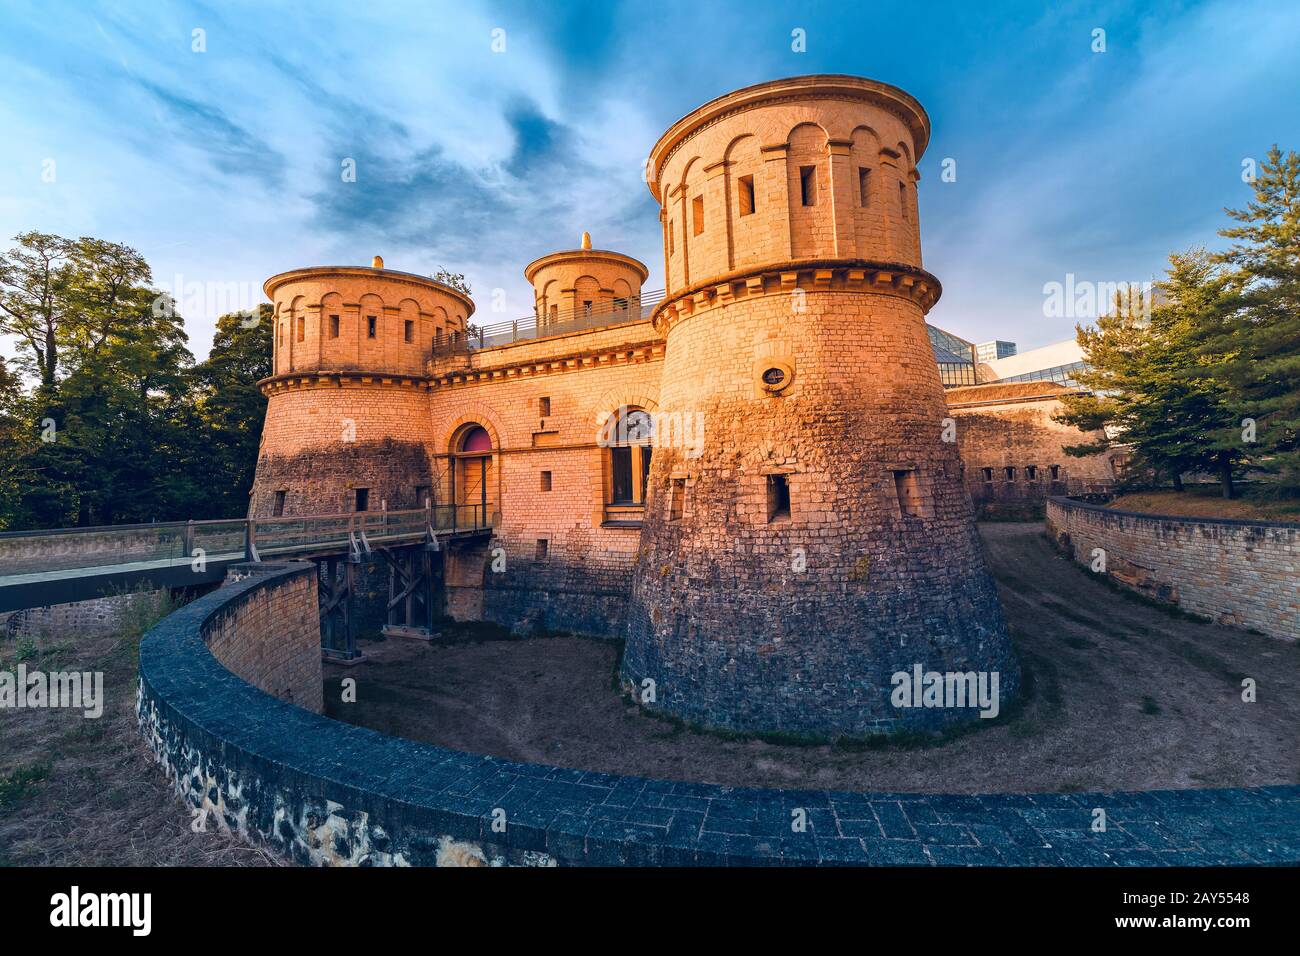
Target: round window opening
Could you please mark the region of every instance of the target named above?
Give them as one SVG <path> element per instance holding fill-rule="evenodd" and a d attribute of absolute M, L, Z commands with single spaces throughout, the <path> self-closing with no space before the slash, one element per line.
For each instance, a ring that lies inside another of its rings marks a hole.
<path fill-rule="evenodd" d="M 780 389 L 786 382 L 787 378 L 787 374 L 784 369 L 777 367 L 770 367 L 763 372 L 761 377 L 764 384 L 771 389 Z"/>

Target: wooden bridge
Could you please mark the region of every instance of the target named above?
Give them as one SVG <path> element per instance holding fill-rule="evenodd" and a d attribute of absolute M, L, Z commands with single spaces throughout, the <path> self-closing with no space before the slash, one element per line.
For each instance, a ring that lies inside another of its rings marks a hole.
<path fill-rule="evenodd" d="M 0 538 L 0 612 L 89 600 L 139 589 L 186 588 L 219 584 L 232 564 L 270 560 L 310 560 L 318 563 L 323 647 L 327 655 L 345 660 L 357 657 L 352 606 L 356 565 L 382 559 L 389 568 L 388 626 L 418 631 L 432 626 L 442 541 L 490 533 L 495 516 L 484 504 L 432 505 L 420 509 L 264 518 L 206 520 L 1 533 Z"/>

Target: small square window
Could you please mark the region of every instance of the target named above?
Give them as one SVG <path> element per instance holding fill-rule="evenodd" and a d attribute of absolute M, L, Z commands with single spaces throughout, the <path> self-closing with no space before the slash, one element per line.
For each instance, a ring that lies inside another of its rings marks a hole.
<path fill-rule="evenodd" d="M 545 561 L 549 556 L 549 539 L 536 539 L 535 559 L 539 561 Z"/>
<path fill-rule="evenodd" d="M 816 180 L 816 166 L 800 166 L 801 194 L 802 206 L 816 206 L 817 185 Z"/>
<path fill-rule="evenodd" d="M 916 471 L 912 469 L 893 470 L 897 498 L 901 515 L 908 516 L 922 516 L 922 507 L 920 489 Z"/>
<path fill-rule="evenodd" d="M 330 315 L 330 338 L 338 338 L 340 334 L 340 315 Z"/>
<path fill-rule="evenodd" d="M 540 490 L 543 492 L 550 492 L 552 489 L 552 472 L 548 470 L 543 470 L 540 474 Z"/>
<path fill-rule="evenodd" d="M 373 316 L 367 316 L 368 330 L 368 338 L 375 338 L 377 334 L 377 317 L 372 315 Z"/>
<path fill-rule="evenodd" d="M 549 397 L 539 397 L 539 416 L 544 418 L 551 416 L 551 401 Z"/>
<path fill-rule="evenodd" d="M 755 213 L 755 197 L 753 175 L 738 178 L 739 216 L 745 216 Z"/>
<path fill-rule="evenodd" d="M 676 521 L 682 518 L 684 510 L 684 492 L 686 482 L 684 478 L 671 478 L 669 510 L 668 521 Z"/>
<path fill-rule="evenodd" d="M 404 320 L 404 336 L 405 342 L 410 343 L 414 340 L 414 320 Z"/>
<path fill-rule="evenodd" d="M 767 475 L 767 518 L 768 522 L 791 517 L 790 491 L 788 481 L 788 476 L 781 474 Z"/>

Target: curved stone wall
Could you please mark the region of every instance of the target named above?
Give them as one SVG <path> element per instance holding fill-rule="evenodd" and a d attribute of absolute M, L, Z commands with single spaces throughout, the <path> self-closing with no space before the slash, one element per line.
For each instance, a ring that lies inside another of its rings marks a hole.
<path fill-rule="evenodd" d="M 1300 859 L 1293 828 L 1300 809 L 1300 787 L 1119 793 L 956 796 L 918 794 L 759 790 L 646 779 L 502 760 L 397 738 L 329 719 L 278 699 L 228 671 L 214 656 L 207 643 L 219 630 L 244 649 L 281 641 L 280 619 L 255 611 L 269 602 L 306 604 L 308 566 L 266 565 L 173 613 L 145 636 L 140 649 L 139 718 L 152 750 L 204 827 L 229 829 L 298 863 L 316 865 L 653 865 L 851 864 L 1166 865 L 1285 863 Z M 1107 832 L 1091 833 L 1094 807 L 1107 810 Z M 245 676 L 266 683 L 253 667 Z"/>
<path fill-rule="evenodd" d="M 1265 522 L 1155 515 L 1122 511 L 1063 497 L 1053 497 L 1047 503 L 1047 532 L 1073 559 L 1090 568 L 1098 559 L 1097 548 L 1104 552 L 1105 574 L 1112 580 L 1147 597 L 1211 619 L 1220 624 L 1249 628 L 1278 638 L 1300 639 L 1300 523 Z"/>

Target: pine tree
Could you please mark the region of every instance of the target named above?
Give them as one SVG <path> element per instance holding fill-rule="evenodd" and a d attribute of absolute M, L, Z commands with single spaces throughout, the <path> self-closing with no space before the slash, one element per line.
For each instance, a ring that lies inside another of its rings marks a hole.
<path fill-rule="evenodd" d="M 1217 258 L 1227 268 L 1230 293 L 1217 311 L 1198 327 L 1195 337 L 1207 376 L 1224 384 L 1242 418 L 1221 428 L 1214 439 L 1222 448 L 1236 446 L 1260 468 L 1277 476 L 1278 491 L 1300 493 L 1300 155 L 1290 151 L 1284 156 L 1275 144 L 1261 165 L 1253 186 L 1253 200 L 1242 210 L 1225 210 L 1240 225 L 1223 229 L 1219 233 L 1234 244 Z M 1250 421 L 1254 422 L 1255 442 L 1250 442 Z"/>

